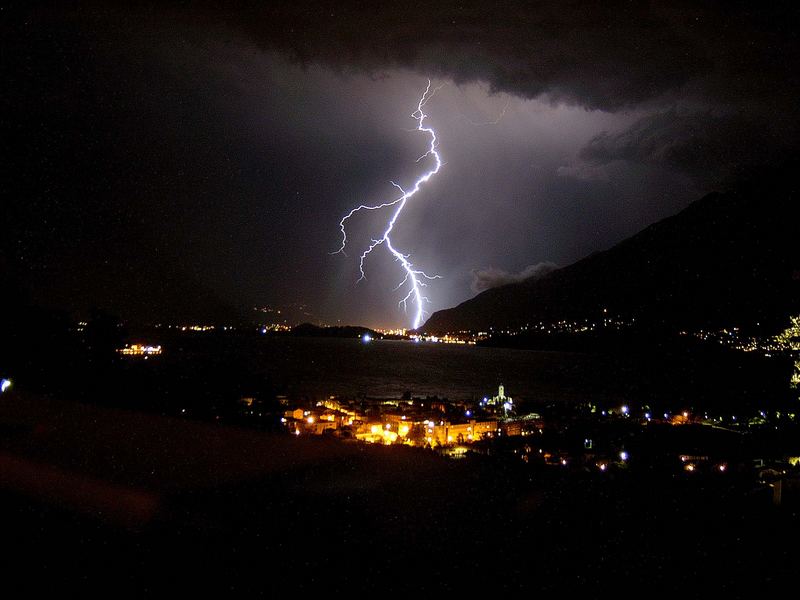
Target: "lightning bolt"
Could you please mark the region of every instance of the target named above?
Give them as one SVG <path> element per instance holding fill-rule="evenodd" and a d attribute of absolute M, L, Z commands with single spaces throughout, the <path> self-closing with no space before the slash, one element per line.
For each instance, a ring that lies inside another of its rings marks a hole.
<path fill-rule="evenodd" d="M 430 79 L 418 103 L 417 108 L 411 115 L 417 122 L 416 130 L 428 135 L 430 139 L 428 150 L 415 162 L 431 157 L 435 160 L 433 167 L 418 178 L 410 189 L 406 190 L 392 180 L 392 185 L 398 189 L 401 195 L 394 200 L 374 205 L 361 205 L 349 211 L 339 222 L 342 239 L 341 247 L 331 254 L 345 253 L 347 242 L 346 222 L 360 211 L 375 211 L 391 207 L 395 207 L 381 236 L 373 240 L 360 256 L 359 264 L 360 276 L 357 283 L 366 278 L 364 267 L 368 255 L 379 246 L 385 246 L 401 266 L 406 274 L 394 291 L 408 285 L 408 293 L 397 304 L 407 311 L 409 302 L 413 303 L 416 308 L 413 321 L 414 330 L 420 326 L 424 317 L 423 302 L 431 302 L 422 293 L 422 288 L 427 287 L 429 281 L 442 277 L 438 275 L 428 275 L 417 267 L 409 260 L 410 255 L 402 253 L 393 246 L 390 236 L 397 220 L 409 199 L 415 195 L 425 183 L 438 173 L 443 164 L 440 156 L 436 149 L 437 141 L 435 131 L 424 123 L 427 116 L 422 109 L 443 85 L 433 88 Z"/>

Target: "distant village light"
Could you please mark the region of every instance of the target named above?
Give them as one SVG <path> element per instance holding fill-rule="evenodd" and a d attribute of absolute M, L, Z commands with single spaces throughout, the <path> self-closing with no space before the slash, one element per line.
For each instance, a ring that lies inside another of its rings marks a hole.
<path fill-rule="evenodd" d="M 132 344 L 133 345 L 127 345 L 123 348 L 118 350 L 119 353 L 126 356 L 143 356 L 146 358 L 152 355 L 159 355 L 162 353 L 162 349 L 161 345 Z"/>

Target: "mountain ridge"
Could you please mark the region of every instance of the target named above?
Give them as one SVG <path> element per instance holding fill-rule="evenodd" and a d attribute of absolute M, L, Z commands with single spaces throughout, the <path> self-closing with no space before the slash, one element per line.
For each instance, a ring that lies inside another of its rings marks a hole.
<path fill-rule="evenodd" d="M 583 319 L 600 315 L 604 309 L 652 328 L 700 327 L 736 324 L 771 327 L 800 308 L 800 219 L 795 184 L 787 173 L 766 183 L 753 182 L 728 192 L 711 192 L 676 214 L 652 224 L 605 251 L 597 252 L 544 276 L 489 289 L 455 307 L 435 312 L 419 330 L 436 334 L 466 330 L 489 330 L 564 319 Z"/>

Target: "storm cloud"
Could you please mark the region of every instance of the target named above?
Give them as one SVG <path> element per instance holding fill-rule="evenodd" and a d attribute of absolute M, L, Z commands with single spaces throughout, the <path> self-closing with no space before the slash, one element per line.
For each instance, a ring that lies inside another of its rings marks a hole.
<path fill-rule="evenodd" d="M 4 23 L 6 92 L 0 117 L 7 132 L 9 209 L 2 259 L 20 272 L 36 301 L 65 305 L 86 297 L 124 314 L 128 298 L 164 297 L 162 270 L 207 287 L 227 302 L 252 313 L 253 306 L 305 304 L 321 319 L 381 326 L 404 324 L 397 266 L 382 252 L 372 254 L 361 282 L 357 258 L 385 221 L 384 214 L 362 215 L 350 223 L 348 256 L 329 254 L 342 244 L 338 222 L 353 206 L 395 198 L 391 181 L 409 186 L 420 173 L 424 141 L 409 116 L 429 78 L 444 88 L 426 106 L 446 165 L 405 210 L 392 235 L 419 267 L 442 276 L 426 289 L 432 311 L 457 304 L 478 290 L 534 274 L 522 265 L 568 264 L 626 238 L 751 168 L 796 154 L 798 134 L 798 7 L 791 3 L 725 3 L 435 2 L 419 6 L 357 3 L 340 0 L 284 3 L 234 2 L 222 9 L 204 1 L 180 8 L 102 3 L 9 10 Z M 57 276 L 77 269 L 87 274 L 79 284 Z M 105 298 L 115 285 L 120 301 Z"/>
<path fill-rule="evenodd" d="M 767 96 L 763 82 L 790 75 L 798 50 L 793 36 L 798 14 L 793 2 L 775 2 L 763 6 L 737 2 L 592 3 L 555 1 L 535 2 L 437 2 L 422 6 L 382 5 L 364 11 L 362 3 L 334 2 L 300 2 L 265 8 L 257 3 L 225 21 L 263 45 L 289 52 L 300 62 L 322 62 L 344 69 L 358 68 L 379 71 L 383 68 L 404 67 L 461 81 L 486 81 L 493 89 L 531 98 L 545 94 L 554 100 L 577 103 L 588 108 L 614 110 L 668 95 L 689 93 L 718 101 Z"/>
<path fill-rule="evenodd" d="M 797 3 L 691 2 L 640 3 L 508 2 L 437 2 L 421 7 L 385 6 L 364 11 L 361 4 L 334 2 L 293 3 L 289 6 L 247 9 L 227 22 L 260 45 L 284 52 L 303 64 L 318 62 L 344 72 L 359 70 L 379 75 L 385 70 L 399 67 L 460 82 L 486 82 L 492 91 L 612 112 L 642 108 L 652 112 L 629 131 L 608 134 L 593 140 L 581 155 L 596 164 L 609 160 L 639 160 L 670 165 L 707 180 L 729 176 L 731 164 L 759 162 L 765 145 L 789 152 L 799 131 L 794 105 L 800 89 L 795 72 L 800 52 L 795 35 L 800 21 Z M 678 116 L 675 106 L 690 106 Z M 711 115 L 710 110 L 724 110 L 724 115 Z"/>
<path fill-rule="evenodd" d="M 747 173 L 748 169 L 779 161 L 793 150 L 788 140 L 784 139 L 772 126 L 773 119 L 765 118 L 762 124 L 757 121 L 758 116 L 738 114 L 719 115 L 710 110 L 691 113 L 682 113 L 674 109 L 648 115 L 622 131 L 610 133 L 606 131 L 594 136 L 578 154 L 582 162 L 568 167 L 563 174 L 585 179 L 603 172 L 602 167 L 614 161 L 662 165 L 676 168 L 713 184 L 713 177 L 722 178 L 734 176 L 739 172 Z"/>

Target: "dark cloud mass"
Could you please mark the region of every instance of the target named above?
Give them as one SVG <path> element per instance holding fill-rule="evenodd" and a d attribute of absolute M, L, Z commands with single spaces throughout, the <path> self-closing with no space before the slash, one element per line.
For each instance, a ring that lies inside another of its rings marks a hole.
<path fill-rule="evenodd" d="M 361 68 L 375 71 L 400 66 L 461 81 L 486 81 L 495 89 L 530 98 L 542 95 L 594 109 L 615 110 L 672 95 L 688 94 L 720 102 L 734 102 L 766 97 L 775 92 L 768 82 L 795 80 L 791 77 L 798 51 L 794 36 L 798 13 L 795 3 L 687 2 L 492 2 L 444 2 L 420 5 L 385 5 L 364 11 L 363 5 L 338 2 L 297 3 L 267 9 L 253 8 L 228 21 L 265 46 L 290 52 L 301 62 L 318 61 L 344 69 Z"/>
<path fill-rule="evenodd" d="M 720 102 L 737 103 L 775 95 L 774 83 L 796 87 L 792 74 L 798 51 L 794 36 L 798 14 L 796 3 L 678 2 L 649 3 L 615 2 L 592 3 L 560 2 L 515 2 L 477 3 L 441 2 L 422 7 L 387 6 L 368 11 L 337 2 L 312 8 L 300 3 L 295 9 L 277 8 L 272 12 L 253 11 L 239 25 L 257 41 L 292 52 L 300 61 L 320 61 L 346 68 L 380 69 L 391 66 L 411 67 L 427 74 L 432 72 L 461 81 L 486 81 L 495 89 L 526 97 L 545 95 L 594 109 L 614 110 L 663 97 L 688 94 Z"/>
<path fill-rule="evenodd" d="M 329 255 L 339 244 L 338 221 L 352 206 L 394 196 L 393 180 L 407 186 L 425 165 L 414 161 L 425 149 L 409 115 L 429 77 L 444 86 L 427 107 L 446 166 L 409 205 L 395 229 L 397 243 L 420 267 L 443 276 L 429 287 L 430 311 L 458 304 L 476 291 L 538 273 L 543 264 L 569 264 L 683 208 L 691 200 L 763 165 L 780 163 L 798 152 L 798 4 L 790 2 L 444 2 L 369 5 L 340 1 L 287 3 L 235 2 L 224 7 L 203 1 L 166 9 L 158 4 L 87 3 L 75 8 L 56 5 L 4 11 L 2 67 L 6 75 L 0 115 L 5 149 L 3 267 L 36 302 L 77 310 L 94 303 L 128 315 L 176 318 L 194 306 L 199 314 L 251 311 L 253 306 L 304 304 L 323 320 L 380 325 L 408 324 L 397 307 L 397 266 L 383 254 L 369 260 L 366 280 L 358 284 L 357 249 L 374 236 L 380 214 L 354 219 L 350 257 Z"/>
<path fill-rule="evenodd" d="M 765 163 L 796 149 L 798 126 L 796 105 L 800 84 L 796 74 L 800 49 L 795 33 L 800 25 L 800 5 L 792 2 L 749 3 L 743 2 L 553 2 L 442 3 L 410 8 L 393 6 L 369 11 L 337 3 L 315 3 L 263 13 L 259 10 L 246 12 L 248 19 L 233 22 L 260 44 L 288 52 L 301 62 L 320 62 L 342 70 L 363 69 L 374 72 L 398 66 L 463 82 L 486 81 L 492 89 L 525 98 L 541 98 L 609 112 L 645 106 L 656 110 L 628 131 L 596 137 L 581 155 L 595 163 L 618 159 L 660 163 L 683 169 L 707 182 L 716 182 L 754 164 Z M 682 103 L 691 105 L 679 114 L 674 107 Z"/>
<path fill-rule="evenodd" d="M 626 130 L 614 133 L 603 132 L 592 138 L 579 154 L 580 158 L 588 163 L 578 168 L 577 176 L 596 172 L 598 167 L 618 160 L 639 163 L 664 165 L 686 172 L 707 183 L 714 184 L 721 178 L 784 159 L 792 152 L 792 142 L 779 132 L 774 131 L 773 118 L 765 118 L 763 123 L 757 123 L 758 116 L 736 114 L 716 115 L 710 110 L 686 114 L 672 109 L 648 115 L 637 121 Z"/>

